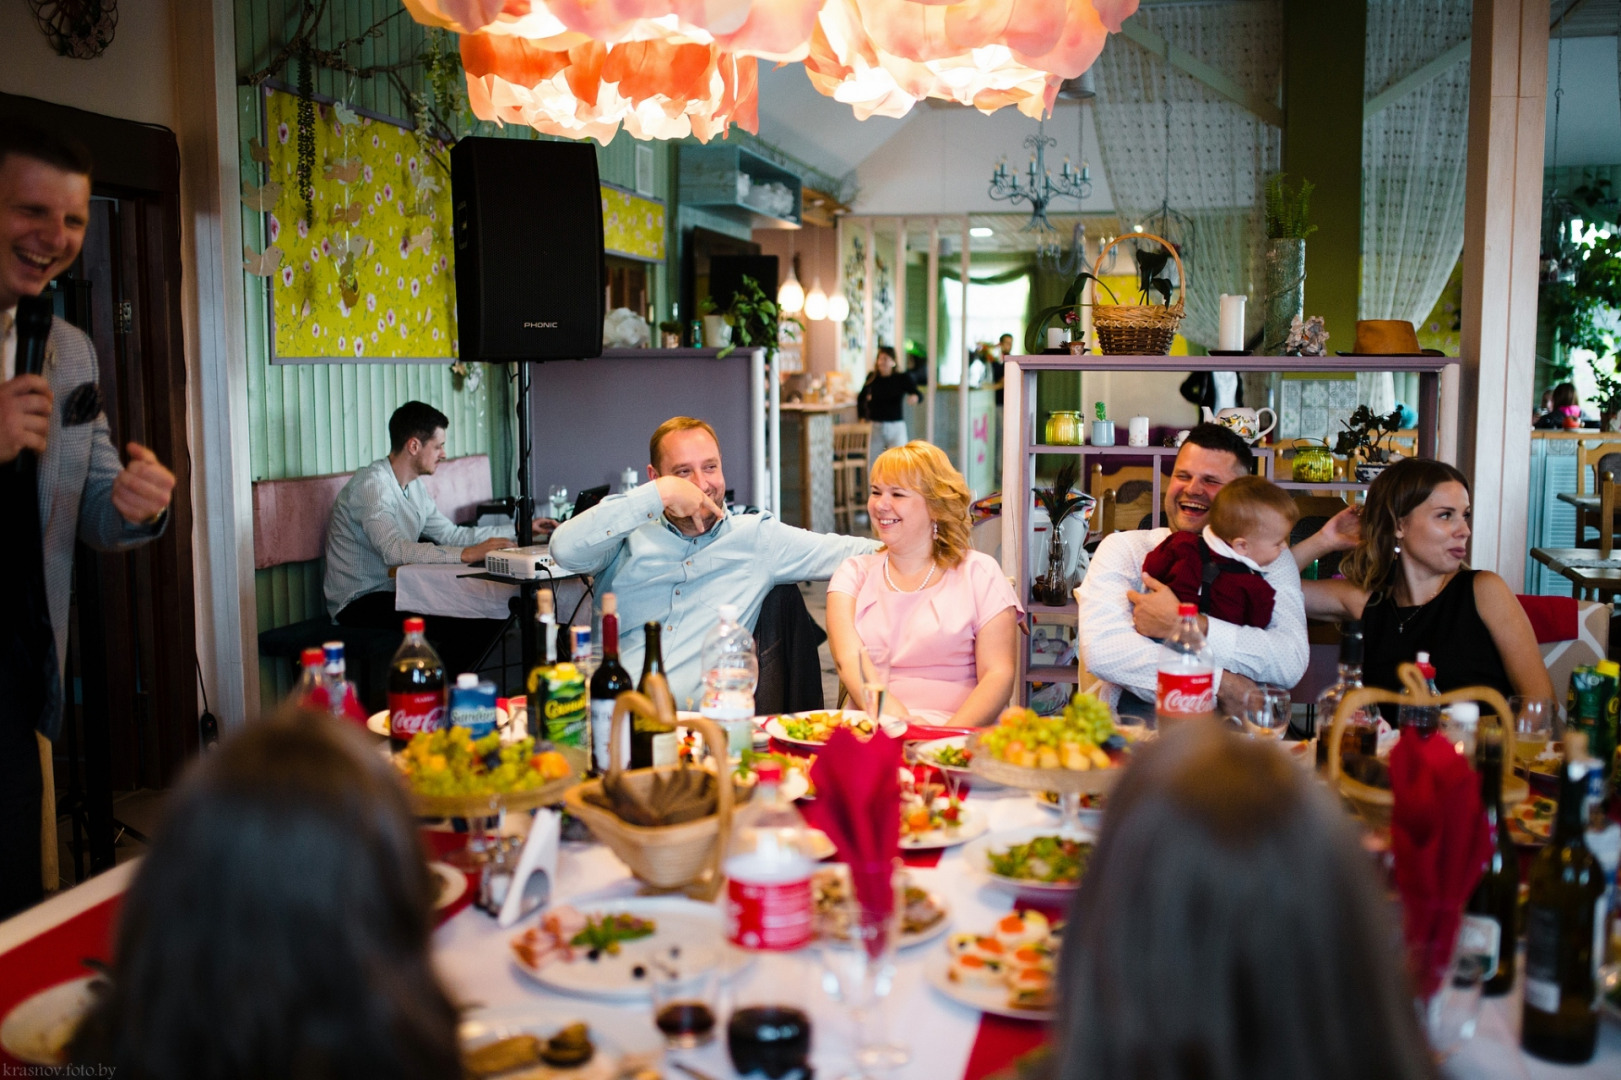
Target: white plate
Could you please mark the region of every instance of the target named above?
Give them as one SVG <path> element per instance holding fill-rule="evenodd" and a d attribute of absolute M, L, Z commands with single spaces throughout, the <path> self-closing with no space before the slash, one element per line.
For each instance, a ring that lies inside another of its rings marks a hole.
<path fill-rule="evenodd" d="M 1078 882 L 1059 884 L 1011 878 L 992 873 L 989 868 L 988 856 L 993 851 L 1001 852 L 1016 844 L 1027 842 L 1039 836 L 1057 835 L 1090 843 L 1096 843 L 1096 834 L 1089 828 L 1066 826 L 1039 826 L 998 832 L 980 837 L 964 847 L 962 856 L 965 864 L 993 885 L 1019 895 L 1050 901 L 1064 899 L 1078 888 Z"/>
<path fill-rule="evenodd" d="M 647 938 L 622 942 L 618 955 L 601 954 L 595 962 L 580 949 L 572 962 L 555 959 L 536 969 L 513 954 L 513 964 L 541 984 L 561 992 L 589 998 L 620 1001 L 649 999 L 650 978 L 633 976 L 633 969 L 655 958 L 668 963 L 671 948 L 679 948 L 679 969 L 685 974 L 697 974 L 721 964 L 726 949 L 724 917 L 720 907 L 680 898 L 643 898 L 577 904 L 580 914 L 592 917 L 610 913 L 626 913 L 655 921 L 655 932 Z"/>
<path fill-rule="evenodd" d="M 826 745 L 825 741 L 814 741 L 794 738 L 788 735 L 782 724 L 782 717 L 774 716 L 768 720 L 763 729 L 774 738 L 786 744 L 815 748 L 820 748 Z M 885 717 L 879 728 L 891 737 L 900 737 L 908 726 L 906 721 L 896 718 Z M 814 715 L 831 713 L 836 710 L 816 710 L 807 712 L 788 714 L 788 718 L 804 718 Z M 850 710 L 842 710 L 844 716 L 859 720 L 868 718 L 866 713 Z"/>
<path fill-rule="evenodd" d="M 467 875 L 445 862 L 433 861 L 428 864 L 429 870 L 445 884 L 433 906 L 433 910 L 438 911 L 446 909 L 458 901 L 467 890 L 468 886 Z"/>
<path fill-rule="evenodd" d="M 930 984 L 947 997 L 971 1008 L 993 1015 L 1036 1022 L 1050 1022 L 1053 1018 L 1052 1010 L 1017 1009 L 1008 1004 L 1008 992 L 1007 988 L 970 985 L 954 982 L 949 977 L 950 957 L 937 955 L 930 958 L 926 966 L 926 976 Z"/>
<path fill-rule="evenodd" d="M 969 736 L 964 734 L 917 743 L 914 748 L 919 760 L 945 773 L 976 783 L 990 783 L 974 776 L 968 767 L 944 765 L 937 760 L 936 754 L 943 748 L 965 749 Z"/>
<path fill-rule="evenodd" d="M 902 836 L 898 845 L 903 850 L 929 850 L 953 847 L 968 843 L 985 833 L 988 828 L 987 816 L 974 812 L 965 804 L 960 806 L 961 815 L 958 826 L 954 829 L 939 829 L 911 836 Z M 937 806 L 950 801 L 943 798 L 935 799 Z"/>
<path fill-rule="evenodd" d="M 949 929 L 951 921 L 951 906 L 944 896 L 931 890 L 926 892 L 941 913 L 941 917 L 924 929 L 910 932 L 903 931 L 896 943 L 898 949 L 908 949 L 937 939 Z M 842 873 L 848 869 L 842 864 L 831 864 L 818 871 L 834 870 Z"/>
<path fill-rule="evenodd" d="M 0 1024 L 0 1047 L 16 1059 L 30 1065 L 61 1066 L 67 1064 L 65 1050 L 84 1015 L 97 998 L 91 984 L 105 979 L 92 975 L 61 983 L 35 994 L 16 1005 Z"/>
<path fill-rule="evenodd" d="M 367 718 L 366 725 L 369 731 L 374 734 L 385 738 L 389 736 L 389 710 L 384 709 L 372 714 Z M 508 741 L 510 718 L 507 710 L 497 706 L 497 728 L 503 732 L 503 741 Z"/>
<path fill-rule="evenodd" d="M 537 1003 L 527 1002 L 468 1011 L 459 1025 L 459 1039 L 464 1049 L 471 1050 L 499 1039 L 526 1034 L 545 1040 L 574 1023 L 587 1023 L 596 1052 L 587 1064 L 574 1067 L 553 1067 L 542 1063 L 524 1070 L 522 1076 L 535 1080 L 610 1080 L 639 1062 L 656 1063 L 662 1056 L 662 1048 L 654 1026 L 628 1025 L 614 1023 L 612 1017 L 587 1012 L 583 1015 L 560 1014 Z"/>

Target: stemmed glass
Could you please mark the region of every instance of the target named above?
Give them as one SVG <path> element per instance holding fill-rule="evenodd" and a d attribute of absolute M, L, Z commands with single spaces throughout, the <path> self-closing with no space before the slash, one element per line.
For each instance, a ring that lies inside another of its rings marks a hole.
<path fill-rule="evenodd" d="M 830 997 L 846 1006 L 854 1031 L 853 1056 L 857 1070 L 843 1080 L 853 1080 L 902 1066 L 911 1059 L 908 1045 L 888 1038 L 886 1001 L 893 987 L 896 970 L 895 957 L 902 905 L 898 894 L 890 912 L 883 914 L 861 903 L 852 893 L 851 898 L 835 903 L 818 916 L 818 951 L 823 970 L 822 986 Z"/>
<path fill-rule="evenodd" d="M 1274 740 L 1279 739 L 1287 728 L 1290 720 L 1291 700 L 1287 691 L 1281 688 L 1268 686 L 1257 686 L 1245 694 L 1243 720 L 1245 729 L 1253 738 Z"/>
<path fill-rule="evenodd" d="M 550 485 L 549 490 L 549 499 L 551 516 L 554 520 L 563 521 L 569 506 L 569 491 L 566 485 Z"/>
<path fill-rule="evenodd" d="M 1558 704 L 1553 699 L 1518 695 L 1510 698 L 1509 703 L 1515 726 L 1515 756 L 1519 765 L 1527 767 L 1544 753 L 1551 740 L 1562 738 Z"/>
<path fill-rule="evenodd" d="M 887 694 L 887 684 L 890 672 L 890 660 L 887 648 L 881 645 L 864 645 L 860 651 L 860 669 L 862 688 L 862 704 L 875 728 L 880 728 L 883 708 Z"/>

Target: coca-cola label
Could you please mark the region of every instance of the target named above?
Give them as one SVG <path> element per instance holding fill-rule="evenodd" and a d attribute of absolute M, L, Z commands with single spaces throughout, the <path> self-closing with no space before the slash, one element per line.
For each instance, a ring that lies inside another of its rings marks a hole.
<path fill-rule="evenodd" d="M 807 879 L 764 884 L 741 881 L 734 878 L 728 880 L 727 924 L 729 940 L 743 948 L 767 951 L 789 951 L 809 945 L 813 935 L 811 882 Z"/>
<path fill-rule="evenodd" d="M 418 733 L 439 730 L 445 718 L 445 707 L 442 693 L 438 691 L 392 692 L 388 694 L 391 738 L 408 741 Z"/>
<path fill-rule="evenodd" d="M 1212 713 L 1215 707 L 1215 694 L 1213 674 L 1209 672 L 1184 674 L 1175 674 L 1161 671 L 1158 675 L 1156 698 L 1156 711 L 1161 714 L 1196 716 Z"/>

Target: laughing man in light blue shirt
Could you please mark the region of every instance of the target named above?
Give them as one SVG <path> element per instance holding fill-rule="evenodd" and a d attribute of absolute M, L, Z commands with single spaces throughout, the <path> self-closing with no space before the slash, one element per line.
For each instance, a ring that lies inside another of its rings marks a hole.
<path fill-rule="evenodd" d="M 643 624 L 653 620 L 663 625 L 662 651 L 670 688 L 679 708 L 698 700 L 702 679 L 701 654 L 704 638 L 717 621 L 719 604 L 734 603 L 752 631 L 766 593 L 780 583 L 827 579 L 846 558 L 875 551 L 879 543 L 869 539 L 811 532 L 784 524 L 770 514 L 731 514 L 723 509 L 725 486 L 718 440 L 709 424 L 691 417 L 675 417 L 659 427 L 650 441 L 649 481 L 628 494 L 609 496 L 593 508 L 559 526 L 550 541 L 550 553 L 562 570 L 596 576 L 595 595 L 616 594 L 621 624 L 621 661 L 633 677 L 639 676 L 644 656 Z"/>

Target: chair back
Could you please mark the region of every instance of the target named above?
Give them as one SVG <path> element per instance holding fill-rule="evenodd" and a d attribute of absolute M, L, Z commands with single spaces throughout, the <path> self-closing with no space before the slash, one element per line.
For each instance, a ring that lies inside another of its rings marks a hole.
<path fill-rule="evenodd" d="M 1617 476 L 1621 476 L 1621 443 L 1614 439 L 1580 438 L 1577 442 L 1577 495 L 1583 495 L 1598 491 L 1600 480 L 1603 472 L 1608 471 Z"/>
<path fill-rule="evenodd" d="M 835 460 L 859 459 L 865 461 L 869 453 L 872 426 L 870 422 L 863 422 L 834 424 L 833 429 L 834 454 Z"/>
<path fill-rule="evenodd" d="M 1105 479 L 1100 463 L 1093 466 L 1090 484 L 1090 493 L 1098 502 L 1098 510 L 1095 518 L 1097 535 L 1105 536 L 1114 531 L 1128 531 L 1137 529 L 1145 516 L 1151 519 L 1156 510 L 1153 497 L 1153 469 L 1145 466 L 1125 466 Z"/>

